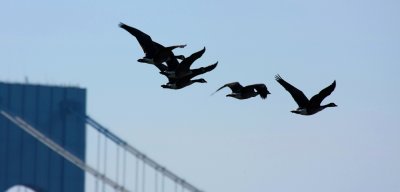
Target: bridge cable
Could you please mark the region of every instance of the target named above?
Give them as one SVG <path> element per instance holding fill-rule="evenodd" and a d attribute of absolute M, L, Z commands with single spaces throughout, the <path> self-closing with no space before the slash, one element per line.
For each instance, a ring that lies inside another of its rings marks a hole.
<path fill-rule="evenodd" d="M 113 133 L 99 123 L 88 115 L 74 110 L 73 108 L 69 108 L 66 110 L 68 110 L 78 117 L 83 119 L 87 124 L 96 129 L 112 141 L 119 145 L 128 152 L 140 158 L 143 162 L 145 164 L 149 165 L 150 167 L 162 169 L 163 171 L 162 170 L 163 175 L 167 177 L 173 181 L 180 181 L 180 185 L 181 185 L 191 192 L 203 192 L 191 184 L 187 182 L 169 170 L 165 168 L 156 162 L 152 159 L 143 154 L 142 152 L 133 147 Z M 138 192 L 139 188 L 135 191 Z"/>

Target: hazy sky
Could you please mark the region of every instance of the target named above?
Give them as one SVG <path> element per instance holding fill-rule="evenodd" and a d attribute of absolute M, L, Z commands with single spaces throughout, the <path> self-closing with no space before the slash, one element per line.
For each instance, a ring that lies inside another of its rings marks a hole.
<path fill-rule="evenodd" d="M 89 114 L 136 147 L 198 187 L 208 192 L 353 192 L 400 191 L 400 121 L 399 117 L 400 79 L 400 1 L 392 0 L 283 0 L 279 1 L 259 0 L 234 1 L 216 0 L 191 1 L 183 0 L 159 1 L 152 0 L 106 1 L 84 0 L 55 1 L 1 0 L 0 5 L 0 80 L 50 84 L 78 85 L 87 89 L 87 110 Z M 206 66 L 219 60 L 218 68 L 204 76 L 208 84 L 196 84 L 181 90 L 167 90 L 160 87 L 168 79 L 158 74 L 157 68 L 135 61 L 144 55 L 137 41 L 129 34 L 118 27 L 119 21 L 134 26 L 151 35 L 154 40 L 164 45 L 187 44 L 185 49 L 176 49 L 175 53 L 187 55 L 206 47 L 206 53 L 192 67 Z M 291 113 L 297 106 L 289 94 L 273 78 L 278 73 L 286 80 L 303 91 L 310 97 L 336 80 L 336 89 L 323 103 L 335 102 L 339 107 L 327 109 L 313 116 L 301 116 Z M 271 93 L 265 101 L 258 97 L 242 101 L 224 97 L 230 90 L 222 90 L 213 96 L 209 95 L 223 84 L 237 80 L 243 84 L 265 83 Z"/>

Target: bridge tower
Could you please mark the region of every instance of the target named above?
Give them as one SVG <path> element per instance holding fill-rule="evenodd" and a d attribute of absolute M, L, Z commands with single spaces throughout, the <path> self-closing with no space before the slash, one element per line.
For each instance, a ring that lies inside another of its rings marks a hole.
<path fill-rule="evenodd" d="M 0 82 L 0 108 L 8 111 L 22 118 L 28 122 L 41 132 L 80 159 L 85 160 L 85 144 L 86 140 L 85 122 L 80 118 L 67 112 L 66 108 L 72 108 L 76 111 L 85 114 L 86 110 L 86 90 L 81 88 L 13 83 L 4 83 Z M 83 171 L 51 150 L 31 136 L 3 117 L 0 117 L 0 191 L 4 191 L 16 185 L 22 185 L 32 189 L 37 192 L 84 192 L 84 186 L 85 180 Z"/>

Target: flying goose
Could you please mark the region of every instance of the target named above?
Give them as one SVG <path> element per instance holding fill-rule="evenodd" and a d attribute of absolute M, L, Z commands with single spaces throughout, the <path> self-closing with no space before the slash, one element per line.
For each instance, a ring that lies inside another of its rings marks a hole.
<path fill-rule="evenodd" d="M 169 60 L 183 59 L 184 57 L 183 55 L 175 56 L 172 51 L 173 49 L 178 48 L 183 48 L 187 45 L 178 45 L 166 47 L 158 43 L 153 41 L 150 36 L 143 32 L 133 27 L 127 25 L 123 23 L 120 23 L 119 26 L 120 27 L 128 32 L 136 38 L 143 50 L 145 54 L 144 58 L 138 59 L 138 62 L 146 63 L 150 64 L 154 64 L 160 71 L 164 71 L 170 68 L 170 67 L 174 68 L 177 66 L 167 66 L 161 63 L 166 62 L 169 64 L 176 64 L 176 62 L 172 62 L 168 63 Z"/>
<path fill-rule="evenodd" d="M 326 105 L 321 106 L 321 102 L 334 91 L 336 85 L 336 81 L 335 81 L 330 85 L 322 90 L 317 94 L 313 96 L 310 100 L 304 95 L 304 93 L 284 80 L 278 75 L 275 76 L 276 81 L 282 85 L 292 96 L 298 105 L 298 109 L 290 111 L 293 113 L 304 115 L 312 115 L 328 107 L 334 107 L 338 106 L 334 103 L 330 103 Z"/>
<path fill-rule="evenodd" d="M 192 74 L 194 70 L 189 68 L 191 67 L 191 65 L 204 54 L 206 48 L 204 47 L 203 49 L 199 51 L 194 53 L 188 57 L 184 58 L 179 64 L 176 64 L 176 68 L 172 70 L 161 71 L 160 74 L 162 74 L 170 78 L 179 78 Z"/>
<path fill-rule="evenodd" d="M 206 80 L 202 78 L 198 79 L 192 79 L 194 80 L 187 78 L 183 78 L 185 79 L 181 79 L 174 81 L 170 81 L 166 84 L 160 86 L 163 88 L 172 89 L 180 89 L 190 85 L 194 83 L 207 83 L 207 81 Z"/>
<path fill-rule="evenodd" d="M 249 85 L 244 87 L 238 82 L 231 82 L 233 83 L 228 83 L 224 85 L 217 90 L 212 94 L 214 94 L 220 90 L 226 87 L 229 87 L 231 90 L 233 92 L 227 95 L 225 96 L 227 97 L 231 97 L 242 100 L 257 96 L 258 94 L 263 99 L 265 99 L 270 92 L 268 90 L 265 84 L 257 84 Z"/>
<path fill-rule="evenodd" d="M 161 87 L 171 89 L 180 89 L 190 85 L 194 83 L 207 83 L 207 81 L 206 80 L 202 78 L 198 79 L 193 79 L 194 77 L 207 72 L 211 71 L 216 68 L 216 67 L 218 63 L 217 61 L 215 64 L 210 65 L 206 67 L 203 67 L 196 69 L 191 70 L 191 74 L 182 77 L 176 78 L 172 78 L 167 76 L 169 75 L 165 75 L 168 79 L 168 83 L 161 85 Z"/>

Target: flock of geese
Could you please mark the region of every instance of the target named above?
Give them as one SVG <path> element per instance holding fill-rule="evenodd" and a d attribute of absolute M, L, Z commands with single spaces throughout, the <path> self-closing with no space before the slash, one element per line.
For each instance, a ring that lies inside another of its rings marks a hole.
<path fill-rule="evenodd" d="M 150 64 L 156 66 L 160 71 L 159 73 L 167 77 L 169 82 L 161 86 L 162 88 L 173 89 L 180 89 L 189 86 L 194 83 L 207 83 L 207 81 L 202 78 L 194 79 L 195 77 L 213 70 L 217 67 L 218 62 L 205 67 L 191 69 L 191 65 L 205 53 L 205 47 L 201 50 L 192 54 L 188 57 L 181 55 L 175 55 L 172 51 L 176 48 L 183 48 L 187 45 L 178 45 L 166 47 L 152 40 L 150 36 L 143 32 L 135 28 L 120 22 L 119 27 L 120 27 L 128 32 L 136 38 L 145 53 L 144 57 L 138 60 L 138 62 Z M 336 107 L 336 103 L 330 103 L 325 105 L 321 105 L 322 101 L 333 92 L 336 86 L 336 81 L 309 99 L 305 95 L 303 92 L 287 82 L 278 75 L 276 75 L 274 79 L 289 92 L 298 105 L 297 109 L 290 112 L 302 115 L 312 115 L 328 107 Z M 231 89 L 232 93 L 226 95 L 226 97 L 231 97 L 242 100 L 243 99 L 248 99 L 259 95 L 262 99 L 266 99 L 268 94 L 270 94 L 265 84 L 256 84 L 243 86 L 238 82 L 232 82 L 224 85 L 215 91 L 213 94 L 226 87 Z"/>

